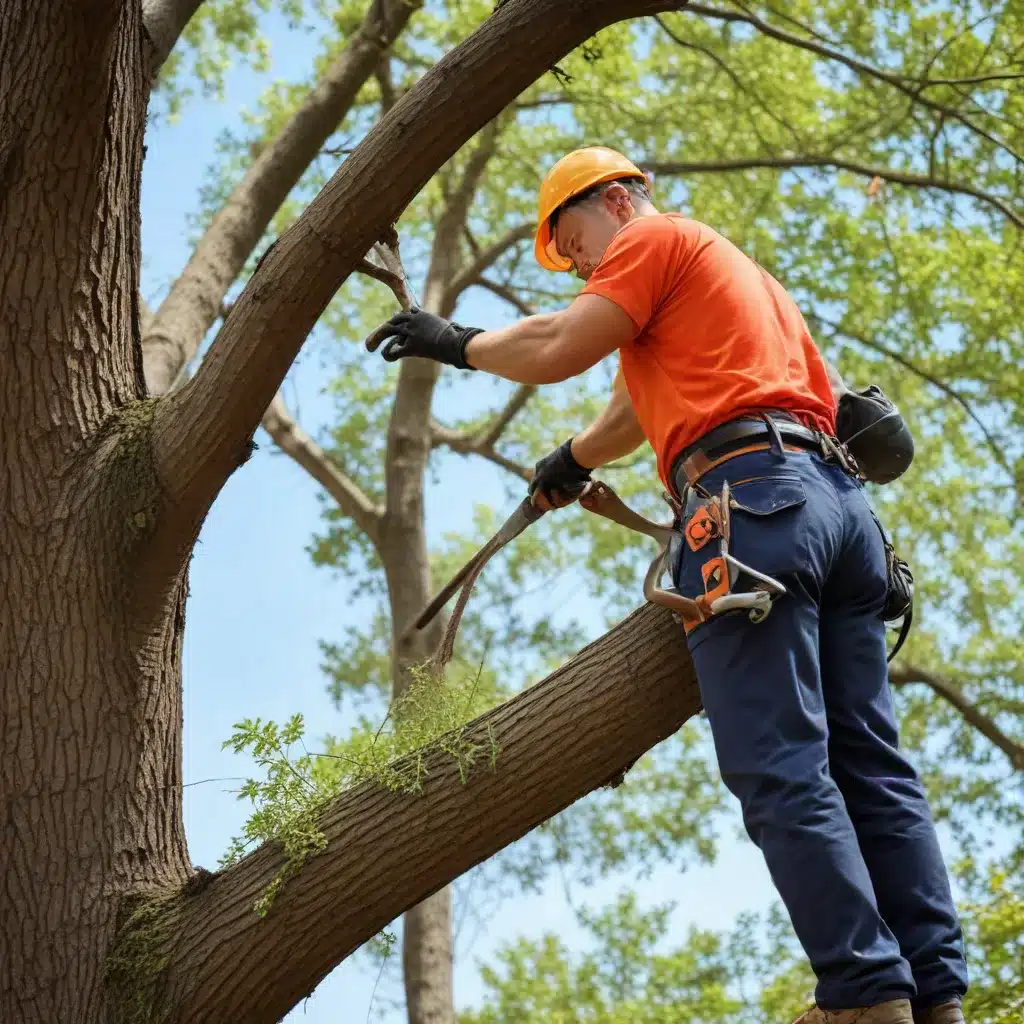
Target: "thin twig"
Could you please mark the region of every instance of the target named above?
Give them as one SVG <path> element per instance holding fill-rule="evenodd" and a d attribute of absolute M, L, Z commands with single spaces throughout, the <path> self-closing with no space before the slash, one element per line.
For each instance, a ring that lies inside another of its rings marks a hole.
<path fill-rule="evenodd" d="M 724 21 L 742 22 L 750 25 L 764 35 L 791 46 L 806 50 L 826 59 L 835 61 L 862 75 L 884 82 L 901 92 L 918 104 L 957 121 L 973 132 L 1009 154 L 1018 162 L 1024 162 L 1024 157 L 1017 153 L 1008 143 L 985 130 L 954 108 L 927 98 L 921 95 L 921 90 L 907 83 L 900 73 L 888 71 L 846 54 L 834 47 L 782 30 L 751 13 L 720 9 L 701 4 L 689 3 L 682 12 Z"/>
<path fill-rule="evenodd" d="M 965 412 L 981 431 L 990 449 L 1003 469 L 1013 477 L 1014 471 L 998 442 L 980 419 L 967 399 L 955 389 L 887 345 L 852 331 L 834 322 L 815 314 L 813 319 L 835 333 L 886 356 L 907 369 L 951 398 L 962 407 Z"/>

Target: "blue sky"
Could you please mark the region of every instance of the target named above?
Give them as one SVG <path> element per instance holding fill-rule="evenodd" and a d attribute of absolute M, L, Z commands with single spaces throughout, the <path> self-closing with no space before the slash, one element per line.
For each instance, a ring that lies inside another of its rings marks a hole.
<path fill-rule="evenodd" d="M 276 451 L 261 431 L 259 452 L 230 479 L 204 526 L 193 562 L 184 657 L 185 816 L 193 863 L 213 868 L 248 811 L 228 790 L 252 770 L 250 762 L 220 749 L 236 721 L 245 716 L 280 720 L 302 711 L 312 735 L 344 732 L 347 719 L 330 703 L 319 663 L 318 639 L 332 639 L 366 611 L 331 573 L 314 568 L 305 549 L 320 524 L 316 484 L 298 467 Z M 285 32 L 269 20 L 273 65 L 266 77 L 240 68 L 229 75 L 223 103 L 194 99 L 185 106 L 180 123 L 151 125 L 143 184 L 143 295 L 156 304 L 189 257 L 187 215 L 196 209 L 205 168 L 214 160 L 216 135 L 236 121 L 241 107 L 254 108 L 260 88 L 272 77 L 302 77 L 313 60 L 313 38 Z M 759 854 L 746 839 L 724 839 L 716 866 L 685 871 L 662 869 L 637 886 L 643 903 L 672 899 L 680 903 L 673 927 L 682 932 L 690 923 L 726 929 L 740 910 L 766 908 L 775 895 Z M 540 896 L 501 906 L 484 921 L 466 920 L 457 945 L 456 994 L 460 1007 L 478 1003 L 482 993 L 476 965 L 504 942 L 550 930 L 578 940 L 561 877 L 556 877 Z M 338 1024 L 367 1020 L 376 974 L 355 959 L 341 966 L 286 1020 Z M 458 525 L 452 515 L 469 515 L 469 506 L 453 512 L 452 494 L 476 492 L 502 500 L 496 469 L 453 458 L 428 496 L 428 520 L 432 535 Z M 284 391 L 303 426 L 315 436 L 330 413 L 330 401 L 319 393 L 326 380 L 314 351 L 300 356 Z M 587 889 L 585 902 L 598 907 L 631 880 L 620 877 Z M 397 953 L 377 992 L 376 1009 L 396 995 Z M 472 309 L 483 325 L 508 318 L 505 310 L 485 300 Z M 401 1024 L 405 1015 L 396 1011 L 375 1019 Z M 582 902 L 583 888 L 570 882 L 569 895 Z"/>

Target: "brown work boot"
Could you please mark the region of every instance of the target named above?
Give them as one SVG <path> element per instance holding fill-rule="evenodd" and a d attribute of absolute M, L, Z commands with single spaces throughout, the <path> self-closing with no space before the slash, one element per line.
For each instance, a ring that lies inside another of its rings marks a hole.
<path fill-rule="evenodd" d="M 893 1000 L 872 1006 L 839 1010 L 825 1010 L 816 1005 L 800 1016 L 793 1024 L 915 1024 L 910 1002 L 906 1000 Z M 940 1019 L 940 1024 L 946 1023 Z"/>
<path fill-rule="evenodd" d="M 960 1002 L 955 1001 L 928 1007 L 915 1007 L 913 1015 L 914 1024 L 965 1024 L 965 1020 Z"/>

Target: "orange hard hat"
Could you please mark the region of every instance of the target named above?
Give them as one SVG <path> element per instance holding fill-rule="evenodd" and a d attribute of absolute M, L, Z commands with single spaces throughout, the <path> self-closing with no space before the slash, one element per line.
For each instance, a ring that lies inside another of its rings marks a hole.
<path fill-rule="evenodd" d="M 646 178 L 644 172 L 619 152 L 606 147 L 595 146 L 578 149 L 561 158 L 548 172 L 539 188 L 537 224 L 535 239 L 535 256 L 539 264 L 546 269 L 565 272 L 571 268 L 572 262 L 560 256 L 554 246 L 549 222 L 552 215 L 569 199 L 598 184 L 626 177 Z"/>

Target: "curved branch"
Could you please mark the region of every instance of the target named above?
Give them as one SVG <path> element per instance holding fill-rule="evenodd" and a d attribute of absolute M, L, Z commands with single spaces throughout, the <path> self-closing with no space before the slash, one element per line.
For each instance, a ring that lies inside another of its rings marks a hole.
<path fill-rule="evenodd" d="M 954 108 L 922 96 L 920 88 L 909 84 L 903 75 L 876 67 L 858 58 L 846 54 L 832 46 L 785 31 L 746 11 L 725 10 L 691 2 L 686 8 L 687 13 L 723 21 L 740 22 L 750 25 L 762 34 L 785 44 L 806 50 L 826 59 L 835 61 L 866 77 L 870 77 L 888 84 L 918 104 L 961 124 L 969 130 L 1006 152 L 1018 163 L 1024 162 L 1024 158 L 1004 141 L 986 131 Z"/>
<path fill-rule="evenodd" d="M 281 450 L 308 472 L 332 497 L 342 512 L 353 520 L 375 545 L 380 545 L 383 509 L 378 506 L 345 474 L 341 471 L 323 450 L 290 416 L 279 393 L 271 403 L 262 420 L 262 425 Z"/>
<path fill-rule="evenodd" d="M 447 447 L 458 454 L 465 455 L 477 455 L 497 465 L 522 480 L 529 482 L 532 478 L 532 470 L 503 455 L 495 449 L 493 445 L 484 445 L 473 435 L 444 426 L 435 422 L 431 427 L 431 440 L 434 447 Z"/>
<path fill-rule="evenodd" d="M 491 244 L 482 249 L 477 248 L 472 261 L 458 272 L 450 283 L 446 300 L 452 306 L 459 295 L 469 287 L 477 283 L 480 276 L 493 266 L 505 253 L 518 243 L 532 237 L 534 229 L 533 224 L 523 223 L 510 229 Z"/>
<path fill-rule="evenodd" d="M 537 313 L 536 308 L 521 298 L 514 289 L 492 279 L 481 276 L 469 283 L 485 289 L 512 306 L 524 316 L 531 316 Z"/>
<path fill-rule="evenodd" d="M 1018 228 L 1024 229 L 1024 216 L 1018 213 L 1003 199 L 970 185 L 939 178 L 868 165 L 836 157 L 805 154 L 773 157 L 757 157 L 687 162 L 683 161 L 645 162 L 644 166 L 656 174 L 670 175 L 692 173 L 721 173 L 757 169 L 777 169 L 782 170 L 799 168 L 830 167 L 873 178 L 878 178 L 897 184 L 938 190 L 972 197 L 997 209 Z"/>
<path fill-rule="evenodd" d="M 996 723 L 969 700 L 955 683 L 948 679 L 920 666 L 911 665 L 890 670 L 890 681 L 895 687 L 918 683 L 926 685 L 955 708 L 970 725 L 983 735 L 1007 756 L 1015 771 L 1024 771 L 1024 746 L 1002 731 Z"/>
<path fill-rule="evenodd" d="M 515 391 L 509 401 L 501 412 L 478 435 L 479 442 L 483 447 L 493 446 L 500 438 L 510 423 L 525 407 L 538 390 L 534 385 L 520 385 Z"/>
<path fill-rule="evenodd" d="M 499 453 L 494 447 L 510 423 L 524 408 L 537 391 L 535 385 L 519 385 L 505 407 L 487 424 L 475 432 L 459 431 L 436 423 L 432 424 L 432 443 L 436 446 L 445 446 L 460 454 L 476 454 L 504 468 L 518 477 L 527 481 L 532 478 L 532 471 Z M 472 283 L 486 288 L 514 306 L 526 317 L 536 314 L 536 309 L 519 298 L 513 289 L 484 278 L 478 278 Z"/>
<path fill-rule="evenodd" d="M 980 430 L 987 444 L 998 462 L 1011 476 L 1015 475 L 1008 459 L 998 442 L 980 419 L 967 399 L 955 389 L 890 347 L 847 329 L 814 313 L 812 318 L 835 333 L 873 350 L 891 359 L 948 396 L 959 405 Z"/>
<path fill-rule="evenodd" d="M 464 780 L 465 762 L 437 748 L 422 751 L 422 788 L 412 796 L 368 781 L 343 793 L 328 806 L 318 824 L 326 839 L 326 849 L 309 859 L 278 893 L 266 920 L 251 908 L 282 865 L 281 848 L 269 844 L 228 869 L 207 878 L 199 892 L 183 894 L 168 912 L 175 915 L 173 947 L 167 951 L 167 1002 L 182 1020 L 203 1019 L 261 1024 L 277 1021 L 338 963 L 405 911 L 593 790 L 620 782 L 623 771 L 700 711 L 701 701 L 685 638 L 676 618 L 664 609 L 646 605 L 546 679 L 468 725 L 455 742 L 476 754 Z"/>
<path fill-rule="evenodd" d="M 374 73 L 384 52 L 404 28 L 420 0 L 373 0 L 361 25 L 342 52 L 308 94 L 279 135 L 261 149 L 258 156 L 204 232 L 187 264 L 154 315 L 142 341 L 146 381 L 151 394 L 163 394 L 172 389 L 182 368 L 192 359 L 217 316 L 223 299 L 286 198 L 349 111 L 363 83 Z"/>

